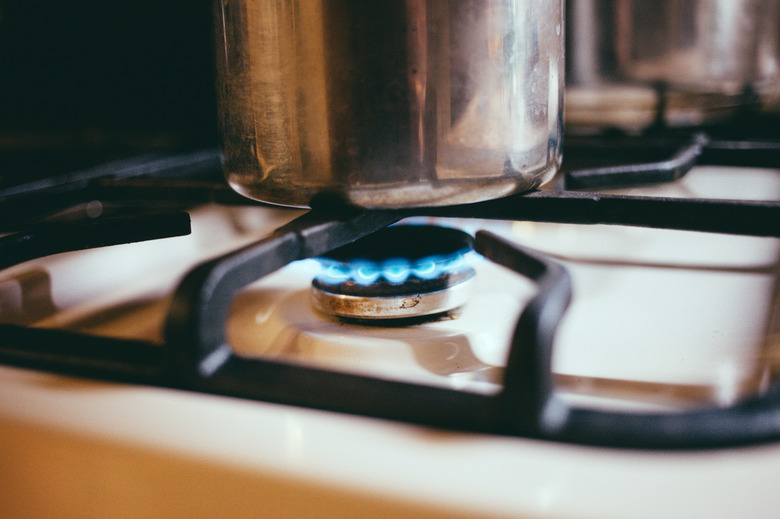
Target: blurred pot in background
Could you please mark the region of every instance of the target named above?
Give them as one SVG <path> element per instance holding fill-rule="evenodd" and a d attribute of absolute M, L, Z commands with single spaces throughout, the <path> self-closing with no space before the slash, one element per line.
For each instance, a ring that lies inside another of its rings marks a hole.
<path fill-rule="evenodd" d="M 701 125 L 730 118 L 741 111 L 761 109 L 777 101 L 780 83 L 778 79 L 779 61 L 780 1 L 772 0 L 569 0 L 567 4 L 567 101 L 566 123 L 570 127 L 618 127 L 637 131 L 656 122 L 671 126 Z"/>

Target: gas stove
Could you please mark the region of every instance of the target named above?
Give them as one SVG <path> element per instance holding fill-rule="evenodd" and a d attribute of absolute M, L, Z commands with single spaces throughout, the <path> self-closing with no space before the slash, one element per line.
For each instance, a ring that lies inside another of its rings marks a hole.
<path fill-rule="evenodd" d="M 6 223 L 0 284 L 0 420 L 2 507 L 10 517 L 152 515 L 292 517 L 646 517 L 772 515 L 774 459 L 779 459 L 775 381 L 777 369 L 780 177 L 765 143 L 749 145 L 767 156 L 761 163 L 736 166 L 722 157 L 742 148 L 725 139 L 693 134 L 670 160 L 630 170 L 664 177 L 646 186 L 614 187 L 626 168 L 609 168 L 608 183 L 590 169 L 566 170 L 540 192 L 467 206 L 367 212 L 348 208 L 285 209 L 254 203 L 232 194 L 220 180 L 217 152 L 141 157 L 4 189 L 1 207 Z M 372 256 L 376 243 L 361 251 L 335 249 L 365 237 L 390 243 L 377 232 L 401 232 L 400 242 L 430 244 L 426 229 L 442 229 L 456 244 L 433 252 Z M 622 139 L 610 153 L 572 136 L 566 156 L 580 161 L 583 149 L 606 155 L 646 140 Z M 368 316 L 328 311 L 345 306 L 342 297 L 360 298 L 350 308 L 369 306 Z M 429 292 L 399 284 L 400 278 L 434 283 Z M 449 301 L 418 314 L 405 312 L 430 302 Z M 380 281 L 379 301 L 365 286 Z M 322 293 L 338 294 L 323 304 Z"/>

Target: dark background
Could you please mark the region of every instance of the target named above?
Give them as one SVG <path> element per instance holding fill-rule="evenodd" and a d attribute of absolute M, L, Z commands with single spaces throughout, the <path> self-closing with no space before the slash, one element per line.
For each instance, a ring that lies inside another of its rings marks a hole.
<path fill-rule="evenodd" d="M 211 0 L 0 0 L 0 178 L 26 171 L 39 177 L 41 168 L 65 170 L 86 165 L 111 157 L 128 155 L 150 149 L 194 148 L 216 144 L 216 116 L 214 86 Z"/>

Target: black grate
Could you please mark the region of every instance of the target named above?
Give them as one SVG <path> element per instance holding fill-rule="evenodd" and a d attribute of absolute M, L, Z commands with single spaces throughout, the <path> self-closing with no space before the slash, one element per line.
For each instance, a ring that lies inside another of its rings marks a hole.
<path fill-rule="evenodd" d="M 673 181 L 682 177 L 695 165 L 708 165 L 771 168 L 780 167 L 780 117 L 767 115 L 761 116 L 745 116 L 732 121 L 726 125 L 705 127 L 692 131 L 660 127 L 651 129 L 642 134 L 634 135 L 614 130 L 594 135 L 571 134 L 567 136 L 566 162 L 575 165 L 575 169 L 570 169 L 560 176 L 564 188 L 578 190 L 628 187 Z"/>
<path fill-rule="evenodd" d="M 345 412 L 447 428 L 619 447 L 656 448 L 707 448 L 780 440 L 780 387 L 733 406 L 676 414 L 628 414 L 571 408 L 559 400 L 553 392 L 551 362 L 554 334 L 570 300 L 569 276 L 561 266 L 537 253 L 483 232 L 476 234 L 476 251 L 537 283 L 539 291 L 519 317 L 506 369 L 503 390 L 495 395 L 482 395 L 235 356 L 223 335 L 232 297 L 245 286 L 295 260 L 321 255 L 409 216 L 424 216 L 541 221 L 586 224 L 602 223 L 774 237 L 780 237 L 780 202 L 701 200 L 639 197 L 547 190 L 480 203 L 448 207 L 390 211 L 363 211 L 346 208 L 310 211 L 262 240 L 193 268 L 177 289 L 166 324 L 166 346 L 10 325 L 0 325 L 0 361 L 8 364 L 96 378 L 211 393 Z M 218 153 L 207 151 L 172 157 L 153 157 L 115 164 L 37 184 L 0 189 L 0 211 L 6 217 L 0 244 L 4 267 L 38 256 L 69 250 L 188 233 L 188 218 L 177 210 L 208 201 L 230 204 L 253 204 L 233 193 L 219 179 Z M 678 162 L 688 165 L 688 155 L 701 156 L 718 141 L 697 134 Z M 106 213 L 93 222 L 76 209 L 99 200 Z M 52 217 L 68 215 L 63 223 Z"/>

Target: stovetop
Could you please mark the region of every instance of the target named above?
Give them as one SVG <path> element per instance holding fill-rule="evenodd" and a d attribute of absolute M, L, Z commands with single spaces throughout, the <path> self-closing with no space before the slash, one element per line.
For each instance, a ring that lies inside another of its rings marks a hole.
<path fill-rule="evenodd" d="M 473 406 L 501 394 L 507 358 L 519 315 L 538 292 L 538 278 L 524 276 L 474 254 L 478 285 L 474 298 L 456 315 L 407 327 L 368 326 L 324 317 L 308 304 L 308 286 L 319 265 L 307 259 L 231 282 L 226 336 L 244 373 L 270 376 L 272 386 L 287 373 L 307 390 L 319 387 L 323 397 L 297 394 L 287 402 L 274 391 L 236 389 L 232 376 L 213 385 L 143 370 L 170 363 L 207 370 L 220 348 L 193 359 L 179 352 L 169 361 L 165 345 L 190 336 L 171 325 L 171 307 L 182 292 L 202 295 L 204 286 L 181 281 L 211 275 L 188 275 L 196 265 L 266 239 L 273 230 L 302 216 L 304 233 L 335 220 L 348 223 L 368 218 L 370 225 L 430 223 L 491 232 L 482 251 L 502 259 L 501 243 L 533 248 L 569 272 L 573 297 L 557 329 L 550 364 L 557 398 L 568 408 L 634 414 L 695 412 L 710 406 L 735 406 L 740 399 L 766 394 L 776 371 L 779 251 L 776 237 L 780 178 L 774 168 L 697 165 L 674 183 L 562 195 L 557 182 L 537 194 L 463 208 L 392 213 L 331 213 L 307 223 L 304 211 L 249 204 L 210 182 L 213 154 L 187 155 L 186 164 L 204 164 L 201 181 L 152 186 L 134 172 L 107 181 L 98 169 L 65 180 L 79 187 L 45 193 L 54 201 L 49 221 L 100 223 L 127 216 L 128 193 L 145 201 L 151 229 L 183 232 L 179 215 L 156 220 L 162 210 L 189 210 L 192 231 L 190 235 L 59 254 L 4 269 L 0 282 L 4 361 L 32 369 L 0 368 L 0 415 L 7 426 L 1 440 L 12 461 L 0 472 L 19 491 L 6 508 L 19 515 L 39 486 L 50 490 L 51 500 L 32 506 L 41 515 L 50 507 L 81 506 L 98 486 L 114 497 L 94 504 L 97 511 L 132 501 L 135 517 L 161 505 L 184 514 L 213 510 L 219 500 L 229 516 L 270 502 L 269 516 L 322 512 L 365 517 L 366 508 L 399 516 L 553 516 L 650 517 L 702 514 L 725 516 L 737 509 L 758 517 L 769 510 L 776 444 L 698 451 L 703 446 L 670 432 L 672 452 L 607 449 L 566 444 L 577 436 L 549 434 L 553 442 L 512 436 L 546 437 L 547 433 L 504 424 L 492 431 Z M 7 193 L 2 205 L 18 229 L 34 229 L 30 243 L 43 234 L 32 212 L 11 211 L 28 205 Z M 84 349 L 95 365 L 77 368 L 57 344 L 41 347 L 35 342 L 46 337 Z M 387 408 L 388 418 L 410 418 L 424 427 L 351 414 L 374 399 Z M 734 200 L 753 200 L 769 221 L 730 218 Z M 464 413 L 425 407 L 452 393 L 463 396 Z M 627 429 L 617 443 L 626 447 L 663 447 Z M 727 234 L 653 228 L 673 217 L 675 226 L 712 225 Z M 555 424 L 557 418 L 538 385 L 521 385 L 521 391 L 537 392 L 543 418 Z M 129 370 L 114 363 L 140 344 L 144 356 Z M 408 385 L 433 389 L 402 394 L 401 412 L 389 404 L 395 390 Z M 203 500 L 176 499 L 177 492 L 194 485 L 203 490 Z M 242 364 L 241 358 L 258 358 L 274 369 L 263 371 Z M 211 310 L 196 309 L 196 325 L 207 326 Z M 611 444 L 608 432 L 577 443 Z M 364 376 L 392 382 L 378 387 L 362 385 Z M 86 240 L 106 241 L 106 235 L 86 230 Z M 317 379 L 320 368 L 345 377 Z M 752 443 L 723 435 L 723 445 Z M 76 377 L 47 374 L 39 369 L 76 373 Z M 337 389 L 319 386 L 334 382 L 355 384 Z M 659 196 L 673 204 L 654 208 Z M 322 400 L 330 395 L 343 398 L 335 404 Z M 749 228 L 758 236 L 734 235 Z M 648 487 L 658 494 L 648 502 Z M 723 202 L 689 202 L 689 198 Z"/>

